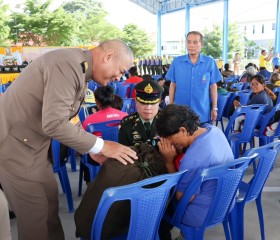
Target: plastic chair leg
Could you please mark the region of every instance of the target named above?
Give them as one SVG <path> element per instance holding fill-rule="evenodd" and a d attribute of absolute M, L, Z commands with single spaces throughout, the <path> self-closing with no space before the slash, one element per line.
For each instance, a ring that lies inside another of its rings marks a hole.
<path fill-rule="evenodd" d="M 59 171 L 58 170 L 58 174 L 62 189 L 63 193 L 65 193 L 65 187 L 63 177 L 61 172 Z"/>
<path fill-rule="evenodd" d="M 70 213 L 74 212 L 74 207 L 72 193 L 70 184 L 67 172 L 66 166 L 63 167 L 62 166 L 60 171 L 63 182 L 63 184 L 65 188 L 66 198 L 67 196 L 68 209 Z"/>
<path fill-rule="evenodd" d="M 79 176 L 79 183 L 78 192 L 78 196 L 81 196 L 82 191 L 83 177 L 84 165 L 81 161 L 80 163 L 80 167 Z"/>
<path fill-rule="evenodd" d="M 230 212 L 229 217 L 230 228 L 231 232 L 231 236 L 232 240 L 244 240 L 244 204 L 242 203 L 236 203 L 232 211 Z"/>
<path fill-rule="evenodd" d="M 72 172 L 76 172 L 76 151 L 74 149 L 70 149 L 70 160 L 71 168 Z"/>
<path fill-rule="evenodd" d="M 229 228 L 228 221 L 224 221 L 223 224 L 224 231 L 226 238 L 226 240 L 231 240 Z"/>
<path fill-rule="evenodd" d="M 258 212 L 259 218 L 260 229 L 261 235 L 261 239 L 264 240 L 265 240 L 265 229 L 263 215 L 262 207 L 261 198 L 261 193 L 257 199 L 256 197 L 256 204 Z"/>

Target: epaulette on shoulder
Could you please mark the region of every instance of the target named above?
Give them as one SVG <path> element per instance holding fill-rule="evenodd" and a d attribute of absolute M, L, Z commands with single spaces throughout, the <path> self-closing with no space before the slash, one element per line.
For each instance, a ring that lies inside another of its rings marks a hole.
<path fill-rule="evenodd" d="M 134 122 L 137 116 L 137 113 L 133 113 L 133 114 L 127 116 L 123 118 L 121 124 L 131 123 L 129 122 L 133 121 Z"/>

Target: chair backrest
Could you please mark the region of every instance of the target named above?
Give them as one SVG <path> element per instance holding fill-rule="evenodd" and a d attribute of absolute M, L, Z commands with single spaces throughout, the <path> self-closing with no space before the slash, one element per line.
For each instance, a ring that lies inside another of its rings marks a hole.
<path fill-rule="evenodd" d="M 229 87 L 233 90 L 236 90 L 241 91 L 243 89 L 244 83 L 242 82 L 236 82 L 238 83 L 234 83 Z"/>
<path fill-rule="evenodd" d="M 217 121 L 221 121 L 222 119 L 223 114 L 226 107 L 228 101 L 231 95 L 231 92 L 226 92 L 228 93 L 219 93 L 218 96 L 218 112 Z"/>
<path fill-rule="evenodd" d="M 125 84 L 122 82 L 118 83 L 117 82 L 116 93 L 117 94 L 124 99 L 125 98 L 127 98 L 129 93 L 130 85 L 131 84 Z"/>
<path fill-rule="evenodd" d="M 89 115 L 88 112 L 87 108 L 83 106 L 82 106 L 79 111 L 78 115 L 81 123 L 83 123 L 88 115 Z"/>
<path fill-rule="evenodd" d="M 241 104 L 242 105 L 246 105 L 252 93 L 252 91 L 250 90 L 241 90 L 243 91 L 238 91 L 234 93 L 236 97 L 239 97 L 239 101 Z"/>
<path fill-rule="evenodd" d="M 134 99 L 132 98 L 126 98 L 124 99 L 123 100 L 123 106 L 121 110 L 123 112 L 127 112 L 125 113 L 131 114 L 133 110 Z"/>
<path fill-rule="evenodd" d="M 92 80 L 88 82 L 88 89 L 89 89 L 94 92 L 100 85 L 95 82 Z"/>
<path fill-rule="evenodd" d="M 158 239 L 158 230 L 160 222 L 167 205 L 168 200 L 172 197 L 176 190 L 176 185 L 187 172 L 187 170 L 170 174 L 161 175 L 142 180 L 142 181 L 124 186 L 108 188 L 103 194 L 98 206 L 92 227 L 91 235 L 91 239 L 101 239 L 102 227 L 108 211 L 115 201 L 130 200 L 131 211 L 129 228 L 127 238 L 125 239 L 144 240 L 142 239 L 151 240 Z"/>
<path fill-rule="evenodd" d="M 244 199 L 246 202 L 254 200 L 259 196 L 270 173 L 274 163 L 279 153 L 280 147 L 280 140 L 273 142 L 261 147 L 255 148 L 248 150 L 244 153 L 244 156 L 250 156 L 254 154 L 258 154 L 253 161 L 255 161 L 254 167 L 254 176 L 250 181 L 249 186 L 250 186 Z M 259 162 L 256 162 L 257 158 Z"/>
<path fill-rule="evenodd" d="M 280 87 L 277 87 L 273 89 L 273 93 L 277 96 L 277 98 L 275 102 L 275 105 L 279 103 L 280 103 L 280 93 L 279 95 L 280 91 Z"/>
<path fill-rule="evenodd" d="M 56 139 L 52 139 L 51 144 L 52 153 L 53 161 L 53 170 L 54 172 L 58 172 L 58 171 L 60 167 L 60 141 L 59 143 Z"/>
<path fill-rule="evenodd" d="M 260 127 L 259 130 L 258 135 L 262 135 L 264 132 L 266 128 L 270 123 L 271 125 L 271 123 L 274 118 L 276 112 L 279 111 L 280 111 L 280 104 L 278 104 L 274 106 L 269 113 L 265 114 L 265 116 L 261 119 L 260 123 Z M 275 132 L 276 134 L 276 131 Z"/>
<path fill-rule="evenodd" d="M 254 131 L 262 112 L 264 111 L 267 106 L 268 105 L 260 104 L 254 104 L 252 105 L 242 106 L 238 107 L 230 118 L 230 120 L 226 128 L 225 133 L 226 137 L 229 139 L 230 134 L 233 129 L 234 123 L 236 118 L 241 115 L 245 115 L 244 125 L 241 132 L 239 136 L 239 141 L 240 143 L 245 142 L 249 142 L 253 137 Z"/>
<path fill-rule="evenodd" d="M 213 226 L 217 224 L 222 223 L 227 218 L 237 191 L 239 185 L 244 173 L 247 168 L 250 161 L 253 157 L 252 156 L 244 158 L 234 160 L 224 164 L 213 167 L 208 168 L 197 174 L 197 175 L 186 190 L 183 196 L 179 202 L 175 213 L 172 218 L 172 222 L 177 226 L 183 224 L 183 220 L 185 212 L 188 206 L 189 202 L 193 195 L 195 195 L 203 183 L 207 182 L 205 181 L 215 180 L 217 185 L 215 195 L 211 204 L 208 212 L 204 222 L 201 228 L 205 229 L 209 226 Z"/>
<path fill-rule="evenodd" d="M 86 131 L 90 132 L 94 134 L 99 135 L 101 134 L 102 139 L 104 140 L 108 140 L 118 142 L 118 138 L 119 126 L 121 122 L 121 120 L 111 120 L 113 121 L 108 121 L 100 123 L 90 124 L 87 126 Z"/>
<path fill-rule="evenodd" d="M 225 79 L 225 83 L 233 82 L 237 82 L 239 78 L 239 76 L 237 75 L 232 75 L 230 76 Z"/>
<path fill-rule="evenodd" d="M 270 80 L 270 77 L 272 73 L 267 70 L 263 70 L 258 73 L 259 74 L 261 75 L 264 76 L 265 80 L 268 81 Z"/>

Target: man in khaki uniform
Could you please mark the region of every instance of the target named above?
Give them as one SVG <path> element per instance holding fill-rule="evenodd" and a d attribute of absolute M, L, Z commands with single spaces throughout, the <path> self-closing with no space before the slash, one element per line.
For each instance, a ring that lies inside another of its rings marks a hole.
<path fill-rule="evenodd" d="M 9 202 L 17 217 L 18 235 L 18 240 L 30 240 L 35 239 L 46 240 L 50 239 L 63 240 L 64 234 L 58 214 L 58 189 L 48 154 L 51 137 L 83 154 L 89 153 L 92 157 L 100 161 L 108 157 L 114 158 L 126 164 L 136 158 L 136 153 L 126 146 L 113 142 L 103 140 L 70 123 L 69 120 L 77 114 L 84 98 L 88 80 L 93 79 L 101 85 L 105 85 L 111 80 L 119 79 L 132 64 L 133 54 L 127 45 L 119 40 L 110 40 L 102 43 L 97 47 L 87 51 L 79 49 L 63 49 L 47 53 L 30 63 L 8 89 L 0 98 L 0 182 Z"/>

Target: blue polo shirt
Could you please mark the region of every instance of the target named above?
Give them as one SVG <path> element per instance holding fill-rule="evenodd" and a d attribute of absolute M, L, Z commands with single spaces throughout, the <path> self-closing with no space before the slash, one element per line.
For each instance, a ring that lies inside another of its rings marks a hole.
<path fill-rule="evenodd" d="M 181 105 L 187 105 L 195 111 L 199 115 L 201 123 L 210 121 L 210 91 L 209 87 L 217 82 L 222 80 L 222 76 L 216 65 L 215 60 L 211 57 L 205 56 L 200 53 L 198 61 L 194 65 L 191 61 L 188 54 L 186 55 L 180 56 L 174 59 L 166 75 L 166 79 L 170 80 L 172 82 L 176 83 L 176 87 L 174 99 L 174 103 Z"/>
<path fill-rule="evenodd" d="M 280 58 L 274 57 L 272 60 L 273 65 L 275 68 L 276 65 L 280 66 Z"/>
<path fill-rule="evenodd" d="M 177 191 L 181 192 L 185 192 L 188 187 L 199 171 L 206 168 L 215 166 L 223 164 L 230 161 L 234 161 L 234 157 L 230 146 L 224 134 L 218 127 L 211 125 L 206 124 L 205 126 L 207 130 L 206 132 L 196 138 L 192 144 L 190 145 L 185 154 L 180 162 L 179 170 L 181 171 L 187 169 L 189 170 L 185 177 L 179 182 Z M 213 200 L 216 191 L 217 185 L 215 181 L 211 180 L 211 181 L 204 182 L 198 191 L 194 200 L 190 203 L 185 211 L 183 219 L 183 224 L 190 226 L 198 227 L 202 226 Z M 217 142 L 219 145 L 217 148 Z"/>

